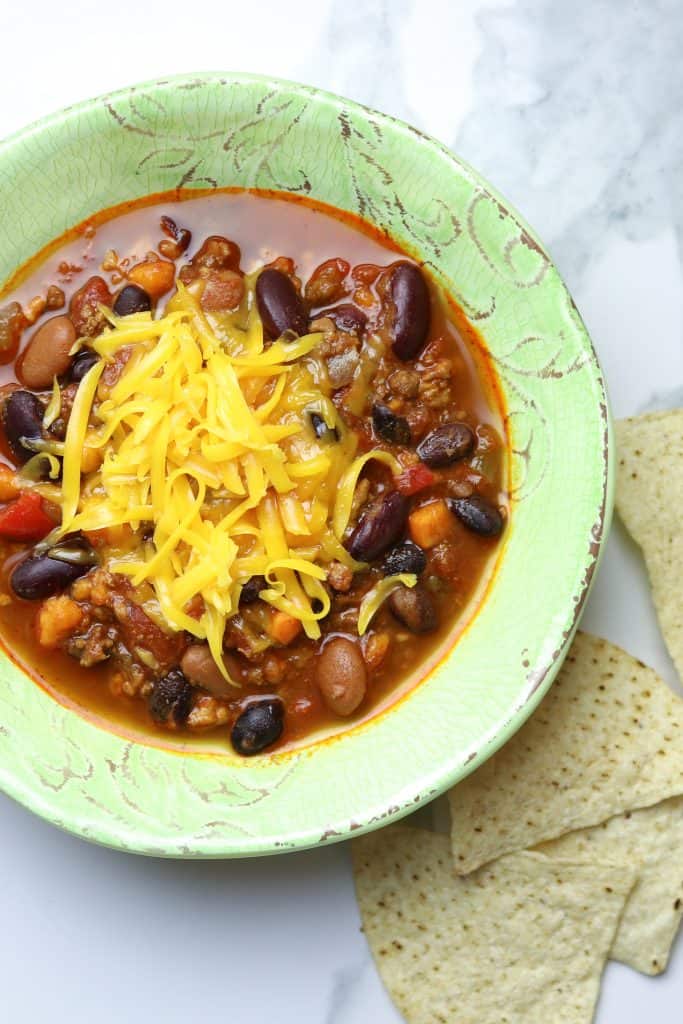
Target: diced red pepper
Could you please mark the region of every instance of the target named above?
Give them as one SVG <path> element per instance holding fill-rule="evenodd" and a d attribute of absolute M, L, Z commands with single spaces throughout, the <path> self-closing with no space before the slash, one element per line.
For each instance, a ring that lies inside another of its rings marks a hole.
<path fill-rule="evenodd" d="M 431 486 L 436 482 L 437 478 L 431 470 L 422 464 L 407 467 L 396 480 L 397 489 L 403 494 L 407 496 L 413 495 Z"/>
<path fill-rule="evenodd" d="M 54 520 L 46 513 L 44 501 L 41 496 L 32 491 L 23 491 L 19 497 L 0 511 L 0 537 L 11 540 L 20 541 L 37 541 L 45 537 L 56 525 Z"/>

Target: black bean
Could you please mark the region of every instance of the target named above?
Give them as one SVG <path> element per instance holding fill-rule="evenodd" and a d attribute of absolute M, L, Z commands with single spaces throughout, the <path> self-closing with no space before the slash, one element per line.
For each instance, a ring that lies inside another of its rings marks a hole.
<path fill-rule="evenodd" d="M 455 421 L 443 425 L 433 430 L 421 441 L 416 450 L 423 463 L 434 468 L 447 466 L 466 457 L 473 451 L 476 441 L 474 433 L 468 425 L 461 421 Z"/>
<path fill-rule="evenodd" d="M 141 287 L 135 284 L 127 284 L 117 295 L 113 305 L 113 312 L 118 316 L 126 316 L 150 311 L 152 307 L 151 299 L 148 293 Z"/>
<path fill-rule="evenodd" d="M 75 355 L 68 373 L 69 380 L 73 382 L 80 382 L 88 371 L 99 361 L 99 357 L 97 353 L 90 349 L 83 349 Z"/>
<path fill-rule="evenodd" d="M 155 680 L 151 693 L 148 698 L 148 706 L 150 713 L 156 722 L 160 724 L 165 724 L 172 718 L 177 725 L 183 725 L 187 720 L 192 709 L 194 696 L 193 688 L 179 668 L 174 668 L 162 678 Z"/>
<path fill-rule="evenodd" d="M 24 390 L 17 390 L 11 394 L 5 403 L 3 413 L 4 426 L 6 438 L 11 451 L 17 462 L 22 464 L 27 462 L 36 452 L 22 442 L 22 439 L 29 440 L 36 440 L 42 437 L 42 421 L 45 408 L 36 395 Z"/>
<path fill-rule="evenodd" d="M 277 339 L 288 330 L 298 335 L 304 335 L 307 330 L 307 319 L 302 300 L 289 277 L 274 268 L 267 268 L 260 273 L 257 279 L 255 289 L 257 305 L 267 335 L 272 339 Z"/>
<path fill-rule="evenodd" d="M 253 756 L 276 741 L 281 736 L 284 725 L 284 709 L 281 700 L 269 698 L 249 704 L 236 720 L 231 731 L 231 742 L 236 752 L 244 756 Z"/>
<path fill-rule="evenodd" d="M 405 361 L 415 358 L 425 345 L 429 331 L 431 316 L 430 298 L 428 288 L 422 273 L 414 264 L 399 262 L 392 270 L 388 289 L 390 298 L 394 308 L 391 326 L 393 338 L 392 348 L 395 355 L 400 359 Z"/>
<path fill-rule="evenodd" d="M 406 418 L 394 414 L 386 405 L 375 403 L 372 410 L 373 428 L 376 435 L 387 442 L 405 446 L 411 443 L 411 433 L 409 424 Z"/>
<path fill-rule="evenodd" d="M 10 586 L 16 596 L 25 600 L 35 600 L 47 598 L 64 590 L 92 568 L 91 564 L 74 564 L 46 555 L 32 556 L 19 563 L 13 571 L 10 578 Z"/>
<path fill-rule="evenodd" d="M 491 502 L 477 493 L 469 497 L 447 499 L 448 506 L 466 528 L 477 534 L 487 537 L 495 537 L 501 533 L 504 525 L 504 519 L 499 509 Z"/>
<path fill-rule="evenodd" d="M 412 632 L 420 634 L 430 632 L 436 629 L 438 625 L 438 616 L 432 599 L 428 592 L 419 585 L 413 588 L 400 587 L 390 595 L 388 602 L 391 611 L 396 618 Z"/>
<path fill-rule="evenodd" d="M 314 412 L 310 412 L 309 417 L 315 434 L 318 439 L 330 441 L 339 441 L 339 435 L 336 427 L 329 427 L 322 416 Z"/>
<path fill-rule="evenodd" d="M 392 548 L 385 557 L 383 565 L 383 571 L 386 576 L 396 575 L 400 573 L 411 573 L 419 576 L 425 571 L 427 560 L 425 553 L 417 544 L 409 540 Z"/>
<path fill-rule="evenodd" d="M 393 491 L 382 498 L 372 507 L 364 513 L 347 542 L 347 548 L 352 557 L 358 560 L 368 562 L 376 559 L 399 540 L 405 529 L 409 508 L 409 500 L 397 491 Z"/>
<path fill-rule="evenodd" d="M 260 591 L 268 587 L 265 577 L 261 575 L 256 575 L 251 577 L 243 586 L 240 595 L 240 604 L 251 604 L 259 599 Z"/>
<path fill-rule="evenodd" d="M 316 319 L 323 318 L 330 318 L 338 329 L 348 333 L 362 334 L 367 324 L 367 316 L 364 312 L 354 305 L 349 303 L 344 303 L 332 308 L 318 312 L 315 317 Z"/>

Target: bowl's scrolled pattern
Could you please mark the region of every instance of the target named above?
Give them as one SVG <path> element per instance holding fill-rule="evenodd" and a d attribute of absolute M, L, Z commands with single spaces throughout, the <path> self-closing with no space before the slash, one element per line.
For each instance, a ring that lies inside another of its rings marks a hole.
<path fill-rule="evenodd" d="M 239 762 L 227 756 L 173 752 L 123 739 L 55 703 L 5 657 L 0 664 L 0 784 L 9 794 L 57 824 L 95 841 L 139 852 L 183 856 L 238 856 L 303 847 L 366 829 L 403 814 L 447 787 L 486 757 L 523 722 L 550 683 L 575 629 L 598 559 L 611 512 L 610 424 L 602 374 L 578 313 L 546 251 L 523 220 L 478 175 L 439 144 L 391 118 L 310 88 L 251 76 L 215 74 L 150 83 L 92 101 L 42 121 L 0 145 L 0 279 L 72 225 L 103 208 L 133 198 L 178 187 L 254 187 L 307 195 L 360 215 L 383 228 L 431 269 L 484 335 L 501 380 L 512 447 L 512 518 L 497 578 L 481 610 L 449 656 L 404 701 L 374 721 L 329 742 L 287 755 Z"/>

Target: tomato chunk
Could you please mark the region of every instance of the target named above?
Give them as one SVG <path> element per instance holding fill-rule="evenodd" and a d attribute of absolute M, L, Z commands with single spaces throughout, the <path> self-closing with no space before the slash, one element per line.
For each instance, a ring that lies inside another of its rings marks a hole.
<path fill-rule="evenodd" d="M 24 491 L 17 499 L 0 511 L 0 537 L 11 540 L 37 541 L 45 537 L 56 525 L 54 520 L 46 513 L 44 501 L 40 495 L 31 491 Z"/>
<path fill-rule="evenodd" d="M 407 496 L 413 495 L 431 486 L 436 482 L 437 478 L 433 472 L 425 466 L 420 464 L 408 467 L 396 480 L 397 489 L 403 494 Z"/>

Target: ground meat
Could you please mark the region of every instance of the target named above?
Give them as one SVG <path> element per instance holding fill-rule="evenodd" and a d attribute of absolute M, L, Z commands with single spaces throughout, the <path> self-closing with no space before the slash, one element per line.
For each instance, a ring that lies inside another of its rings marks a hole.
<path fill-rule="evenodd" d="M 357 335 L 351 332 L 339 331 L 332 324 L 332 329 L 325 329 L 325 336 L 322 342 L 318 348 L 318 352 L 323 358 L 327 359 L 344 354 L 350 351 L 358 351 L 360 345 L 360 341 Z M 318 330 L 321 328 L 314 328 L 314 323 L 324 323 L 328 322 L 326 317 L 323 321 L 314 321 L 311 325 L 311 330 Z"/>
<path fill-rule="evenodd" d="M 435 363 L 425 367 L 419 381 L 419 396 L 424 403 L 434 409 L 443 408 L 451 403 L 452 367 L 451 359 L 438 359 Z"/>
<path fill-rule="evenodd" d="M 418 395 L 420 384 L 420 376 L 415 370 L 400 369 L 393 372 L 389 377 L 387 383 L 392 393 L 400 397 L 409 399 L 414 398 Z"/>
<path fill-rule="evenodd" d="M 74 583 L 71 589 L 71 597 L 90 606 L 92 618 L 108 626 L 115 625 L 115 633 L 108 635 L 121 643 L 116 652 L 120 659 L 126 652 L 136 661 L 142 661 L 146 667 L 162 672 L 177 665 L 187 644 L 184 634 L 165 632 L 151 620 L 133 599 L 133 589 L 126 579 L 102 569 L 97 569 Z M 136 679 L 136 688 L 140 682 Z M 151 660 L 153 665 L 146 664 Z"/>
<path fill-rule="evenodd" d="M 226 703 L 208 694 L 203 694 L 194 698 L 194 704 L 185 723 L 188 728 L 198 730 L 212 728 L 227 723 L 229 716 L 229 711 Z"/>
<path fill-rule="evenodd" d="M 181 269 L 178 276 L 180 281 L 186 284 L 200 277 L 206 277 L 212 272 L 225 270 L 238 271 L 241 257 L 240 247 L 234 242 L 222 236 L 209 236 L 185 267 Z"/>
<path fill-rule="evenodd" d="M 333 561 L 329 566 L 327 572 L 327 581 L 334 591 L 345 593 L 349 591 L 353 583 L 353 573 L 351 569 L 337 561 Z"/>
<path fill-rule="evenodd" d="M 72 296 L 70 304 L 70 315 L 79 337 L 87 336 L 92 338 L 102 332 L 107 320 L 99 307 L 111 308 L 112 296 L 104 280 L 98 276 L 93 276 Z"/>
<path fill-rule="evenodd" d="M 74 637 L 67 643 L 67 650 L 70 655 L 80 662 L 82 666 L 87 668 L 106 660 L 111 656 L 114 650 L 116 638 L 116 630 L 112 627 L 108 627 L 102 623 L 94 622 L 83 635 Z"/>
<path fill-rule="evenodd" d="M 416 402 L 405 410 L 405 417 L 409 424 L 412 438 L 414 442 L 418 441 L 425 435 L 432 425 L 432 416 L 428 407 L 421 402 Z"/>

